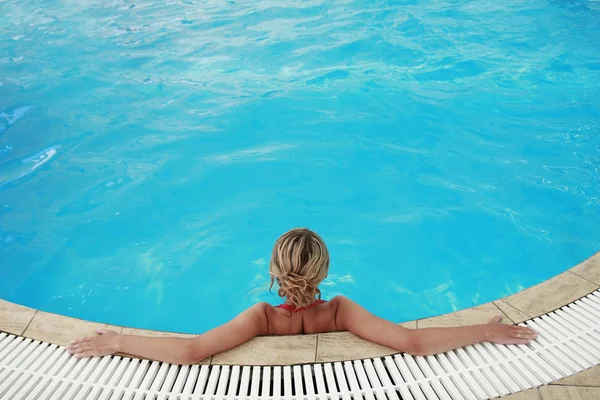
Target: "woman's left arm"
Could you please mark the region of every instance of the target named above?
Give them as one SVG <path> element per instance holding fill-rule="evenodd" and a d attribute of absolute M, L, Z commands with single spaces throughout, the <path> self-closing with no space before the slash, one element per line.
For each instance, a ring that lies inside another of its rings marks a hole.
<path fill-rule="evenodd" d="M 268 323 L 267 310 L 270 306 L 265 303 L 260 303 L 248 309 L 229 322 L 194 338 L 150 337 L 131 335 L 121 335 L 111 331 L 102 331 L 96 336 L 75 340 L 67 350 L 78 358 L 94 356 L 102 356 L 117 353 L 125 353 L 129 355 L 175 364 L 193 364 L 213 355 L 235 347 L 255 337 L 268 334 Z"/>

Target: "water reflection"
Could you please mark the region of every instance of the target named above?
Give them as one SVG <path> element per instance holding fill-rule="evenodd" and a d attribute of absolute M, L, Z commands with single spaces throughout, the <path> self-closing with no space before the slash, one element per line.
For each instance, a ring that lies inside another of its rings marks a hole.
<path fill-rule="evenodd" d="M 42 150 L 30 156 L 0 164 L 0 188 L 5 186 L 10 183 L 14 182 L 32 173 L 51 159 L 58 154 L 59 144 Z"/>

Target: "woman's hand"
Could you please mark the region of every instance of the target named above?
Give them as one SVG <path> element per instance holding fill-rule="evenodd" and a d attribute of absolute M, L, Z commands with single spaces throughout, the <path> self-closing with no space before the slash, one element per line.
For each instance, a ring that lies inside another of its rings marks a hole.
<path fill-rule="evenodd" d="M 68 352 L 78 358 L 110 355 L 119 351 L 120 335 L 116 332 L 109 330 L 98 330 L 97 332 L 98 336 L 87 337 L 75 340 L 68 348 Z"/>
<path fill-rule="evenodd" d="M 503 316 L 499 315 L 488 322 L 487 326 L 486 335 L 487 341 L 500 344 L 527 344 L 536 339 L 538 335 L 535 331 L 527 327 L 520 326 L 506 325 L 500 323 Z"/>

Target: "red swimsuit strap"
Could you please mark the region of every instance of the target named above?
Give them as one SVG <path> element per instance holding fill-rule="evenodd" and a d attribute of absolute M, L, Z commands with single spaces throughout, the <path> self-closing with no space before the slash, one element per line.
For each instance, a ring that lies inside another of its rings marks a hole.
<path fill-rule="evenodd" d="M 305 307 L 296 308 L 293 306 L 285 303 L 280 305 L 275 306 L 275 308 L 279 308 L 288 311 L 292 312 L 296 312 L 304 310 L 311 308 L 320 304 L 326 303 L 326 300 L 318 300 L 313 303 Z"/>

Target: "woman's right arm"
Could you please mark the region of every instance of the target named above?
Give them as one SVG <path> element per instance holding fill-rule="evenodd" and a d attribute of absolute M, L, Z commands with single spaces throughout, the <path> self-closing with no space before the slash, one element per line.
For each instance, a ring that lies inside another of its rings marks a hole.
<path fill-rule="evenodd" d="M 484 341 L 505 344 L 527 344 L 536 338 L 537 334 L 531 329 L 525 327 L 499 324 L 500 319 L 496 318 L 486 324 L 447 328 L 438 328 L 408 329 L 374 315 L 356 303 L 342 296 L 338 296 L 334 300 L 337 306 L 335 320 L 336 328 L 340 331 L 346 330 L 365 339 L 412 355 L 421 356 L 442 353 L 454 349 Z"/>
<path fill-rule="evenodd" d="M 98 332 L 99 336 L 93 336 L 75 340 L 67 350 L 77 357 L 103 356 L 119 352 L 134 356 L 176 364 L 194 364 L 210 356 L 235 347 L 257 336 L 267 335 L 269 329 L 267 311 L 271 306 L 265 303 L 259 303 L 246 310 L 230 321 L 203 334 L 190 339 L 170 337 L 148 337 L 133 335 L 121 335 L 115 332 L 107 331 Z"/>

